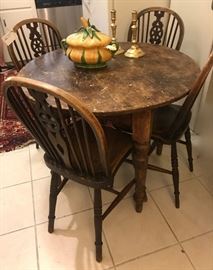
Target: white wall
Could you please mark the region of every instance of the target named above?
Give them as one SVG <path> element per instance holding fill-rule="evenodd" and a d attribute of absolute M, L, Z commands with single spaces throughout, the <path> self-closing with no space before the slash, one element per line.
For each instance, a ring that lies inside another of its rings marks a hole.
<path fill-rule="evenodd" d="M 0 37 L 1 37 L 8 32 L 12 30 L 12 29 L 15 25 L 16 24 L 22 20 L 29 18 L 37 17 L 36 9 L 34 0 L 0 0 Z M 5 61 L 6 62 L 11 62 L 11 61 L 7 48 L 7 47 L 4 43 L 3 48 L 3 53 Z"/>
<path fill-rule="evenodd" d="M 213 39 L 213 11 L 211 10 L 211 6 L 212 0 L 171 0 L 170 8 L 176 11 L 180 15 L 184 22 L 185 28 L 185 33 L 182 46 L 181 47 L 181 51 L 192 57 L 199 65 L 201 68 L 207 60 L 212 45 Z M 205 97 L 209 87 L 209 80 L 208 78 L 204 87 L 203 92 L 197 100 L 193 108 L 193 116 L 191 126 L 196 132 L 199 132 L 197 125 L 198 114 L 201 109 L 200 104 L 204 104 Z"/>
<path fill-rule="evenodd" d="M 108 15 L 109 5 L 108 0 L 82 0 L 83 15 L 85 18 L 89 18 L 91 23 L 95 25 L 100 31 L 106 34 L 110 34 L 109 30 L 109 26 L 108 24 L 109 20 Z"/>
<path fill-rule="evenodd" d="M 171 9 L 175 10 L 181 17 L 183 19 L 185 27 L 185 33 L 183 43 L 181 48 L 181 52 L 182 51 L 187 54 L 193 58 L 202 66 L 205 62 L 209 54 L 213 38 L 213 11 L 211 10 L 211 6 L 212 0 L 171 0 Z"/>
<path fill-rule="evenodd" d="M 132 10 L 137 10 L 138 12 L 143 9 L 148 7 L 155 6 L 159 6 L 168 7 L 170 1 L 168 0 L 114 0 L 115 6 L 116 11 L 117 9 L 117 40 L 120 41 L 126 41 L 127 39 L 128 29 L 131 22 L 131 14 Z"/>
<path fill-rule="evenodd" d="M 131 13 L 133 9 L 139 11 L 147 7 L 154 6 L 160 6 L 169 7 L 170 0 L 87 0 L 83 0 L 83 14 L 86 18 L 90 18 L 92 23 L 103 32 L 107 34 L 111 35 L 110 22 L 111 24 L 110 17 L 110 11 L 113 7 L 112 2 L 114 1 L 114 6 L 116 11 L 117 21 L 116 19 L 117 29 L 117 41 L 127 41 L 127 36 L 128 28 L 131 21 Z"/>

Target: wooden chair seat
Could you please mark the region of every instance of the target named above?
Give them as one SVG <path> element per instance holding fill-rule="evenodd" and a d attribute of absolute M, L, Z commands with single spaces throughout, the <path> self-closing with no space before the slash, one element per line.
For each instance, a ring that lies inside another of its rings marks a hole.
<path fill-rule="evenodd" d="M 170 140 L 169 139 L 168 132 L 171 126 L 174 122 L 176 118 L 180 111 L 181 107 L 180 105 L 178 105 L 172 104 L 167 106 L 159 108 L 154 111 L 153 119 L 152 136 L 153 137 L 161 137 L 165 142 Z M 181 127 L 181 130 L 177 133 L 176 134 L 177 138 L 172 138 L 172 140 L 178 140 L 186 130 L 188 128 L 190 120 L 191 120 L 191 111 L 190 111 L 184 122 Z"/>
<path fill-rule="evenodd" d="M 132 147 L 132 141 L 131 136 L 112 128 L 106 127 L 102 127 L 105 133 L 109 151 L 108 152 L 108 158 L 110 171 L 112 176 L 116 174 L 121 162 L 130 154 Z M 88 143 L 90 147 L 91 151 L 91 161 L 94 165 L 94 169 L 96 176 L 99 176 L 99 183 L 101 188 L 109 186 L 108 183 L 101 184 L 100 180 L 102 175 L 104 175 L 103 168 L 101 162 L 97 145 L 96 141 L 90 129 L 88 127 L 87 133 L 88 139 Z M 87 174 L 83 174 L 78 171 L 78 166 L 76 163 L 74 158 L 72 156 L 72 162 L 73 166 L 72 170 L 62 165 L 58 171 L 58 173 L 63 174 L 67 178 L 72 179 L 73 173 L 74 168 L 76 174 L 82 177 L 86 177 L 87 180 L 83 181 L 81 178 L 81 183 L 89 186 L 94 187 L 94 180 L 89 182 L 88 181 L 89 178 Z M 83 163 L 82 157 L 78 146 L 78 142 L 75 136 L 72 136 L 72 133 L 70 131 L 73 146 L 76 150 L 76 153 L 81 163 Z M 53 168 L 56 172 L 58 166 L 56 162 L 53 160 L 46 154 L 45 158 L 46 164 L 52 171 Z M 86 148 L 85 142 L 83 136 L 83 131 L 79 125 L 78 129 L 79 131 L 79 140 L 81 141 L 82 149 Z"/>
<path fill-rule="evenodd" d="M 173 104 L 166 106 L 155 109 L 153 113 L 152 135 L 152 137 L 159 137 L 164 138 L 165 142 L 169 139 L 167 135 L 168 135 L 168 131 L 173 123 L 179 112 L 182 106 L 174 104 Z M 131 133 L 132 122 L 131 115 L 123 115 L 125 116 L 113 117 L 109 118 L 104 122 L 106 126 L 110 126 L 110 122 L 114 128 L 116 128 L 126 132 Z M 180 136 L 181 136 L 188 127 L 191 117 L 191 112 L 189 112 L 189 114 L 186 119 L 179 133 L 177 133 L 178 136 L 174 139 L 178 140 Z"/>
<path fill-rule="evenodd" d="M 132 149 L 132 140 L 131 136 L 128 135 L 122 132 L 122 133 L 115 129 L 107 128 L 104 127 L 104 132 L 105 130 L 106 137 L 109 147 L 109 165 L 111 169 L 112 175 L 116 175 L 115 174 L 120 165 L 120 162 L 126 157 L 130 154 L 130 150 Z"/>

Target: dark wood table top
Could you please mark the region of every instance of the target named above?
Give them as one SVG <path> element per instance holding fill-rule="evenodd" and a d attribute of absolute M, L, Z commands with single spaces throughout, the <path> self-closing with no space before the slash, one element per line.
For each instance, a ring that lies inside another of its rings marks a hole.
<path fill-rule="evenodd" d="M 178 51 L 165 47 L 147 44 L 140 44 L 145 54 L 142 58 L 134 59 L 126 58 L 123 54 L 117 56 L 107 63 L 107 67 L 102 69 L 90 70 L 76 68 L 72 62 L 65 56 L 63 50 L 57 50 L 46 54 L 30 62 L 19 72 L 19 76 L 27 77 L 45 82 L 64 89 L 85 102 L 90 110 L 96 114 L 110 115 L 117 114 L 130 113 L 146 109 L 151 109 L 171 103 L 185 96 L 200 71 L 198 65 L 188 56 Z M 129 44 L 125 43 L 121 46 L 129 49 Z"/>

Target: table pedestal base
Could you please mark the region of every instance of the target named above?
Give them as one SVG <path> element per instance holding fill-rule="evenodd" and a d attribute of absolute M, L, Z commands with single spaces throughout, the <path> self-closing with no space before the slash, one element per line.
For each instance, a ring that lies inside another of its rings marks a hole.
<path fill-rule="evenodd" d="M 148 159 L 149 143 L 150 141 L 152 113 L 151 111 L 144 111 L 142 112 L 133 114 L 132 124 L 133 136 L 132 134 L 133 140 L 133 163 L 135 170 L 135 176 L 136 182 L 135 193 L 134 197 L 136 204 L 136 211 L 141 212 L 143 208 L 143 201 L 147 201 L 146 188 L 145 184 L 146 180 L 147 169 Z"/>

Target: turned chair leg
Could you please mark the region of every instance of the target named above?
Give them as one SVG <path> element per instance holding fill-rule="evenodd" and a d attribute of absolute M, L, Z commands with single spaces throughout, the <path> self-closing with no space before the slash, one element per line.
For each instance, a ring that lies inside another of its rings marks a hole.
<path fill-rule="evenodd" d="M 58 187 L 61 182 L 61 177 L 57 174 L 55 172 L 51 171 L 51 176 L 52 174 L 50 187 L 49 204 L 49 212 L 48 221 L 49 219 L 48 226 L 48 232 L 51 233 L 54 231 L 55 212 L 57 199 L 58 191 Z"/>
<path fill-rule="evenodd" d="M 188 127 L 185 133 L 185 137 L 186 143 L 187 152 L 188 156 L 189 168 L 192 173 L 193 170 L 193 163 L 192 152 L 192 148 L 191 137 L 190 128 Z"/>
<path fill-rule="evenodd" d="M 157 144 L 157 148 L 156 151 L 157 155 L 161 155 L 162 153 L 163 147 L 163 143 L 158 142 Z"/>
<path fill-rule="evenodd" d="M 173 183 L 174 187 L 175 203 L 175 207 L 178 208 L 180 207 L 179 190 L 179 178 L 178 163 L 177 150 L 176 143 L 173 143 L 171 146 L 171 159 L 172 169 Z"/>
<path fill-rule="evenodd" d="M 94 217 L 95 233 L 95 237 L 96 255 L 96 260 L 99 262 L 103 261 L 102 260 L 102 222 L 102 205 L 101 190 L 99 189 L 94 189 Z"/>
<path fill-rule="evenodd" d="M 36 149 L 39 149 L 39 145 L 40 144 L 36 143 Z"/>

